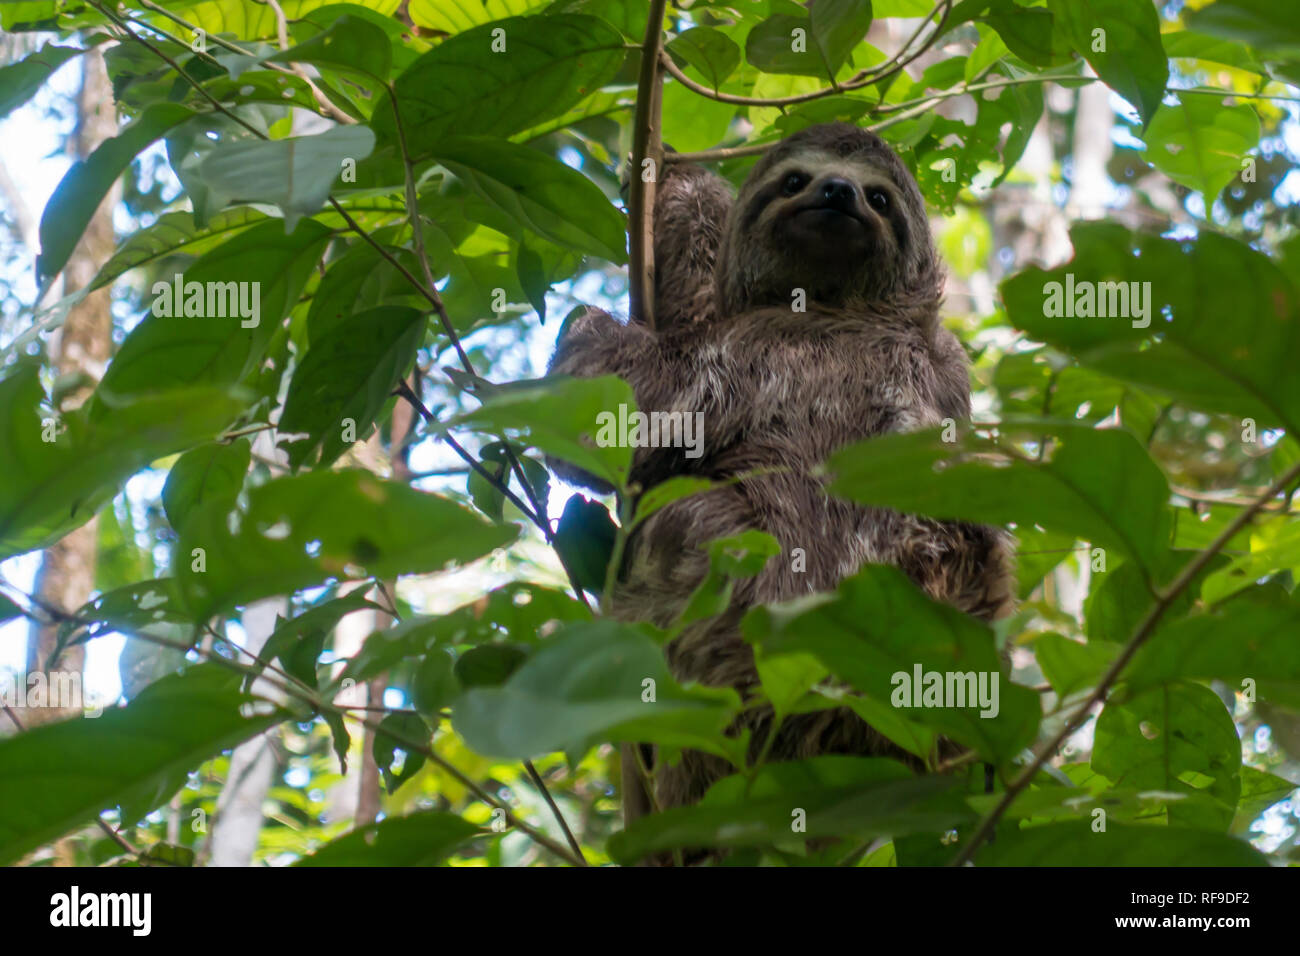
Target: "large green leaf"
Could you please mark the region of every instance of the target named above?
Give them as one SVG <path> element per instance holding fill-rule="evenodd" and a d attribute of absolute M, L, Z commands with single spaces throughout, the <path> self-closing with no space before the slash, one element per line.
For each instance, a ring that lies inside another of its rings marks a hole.
<path fill-rule="evenodd" d="M 621 407 L 636 411 L 631 388 L 622 380 L 612 376 L 591 379 L 553 379 L 526 387 L 503 389 L 488 397 L 481 408 L 452 419 L 447 426 L 465 425 L 493 432 L 509 429 L 525 431 L 532 445 L 589 473 L 617 488 L 625 486 L 632 450 L 615 443 L 603 447 L 595 440 L 601 429 L 601 415 L 619 416 Z"/>
<path fill-rule="evenodd" d="M 359 162 L 370 154 L 374 146 L 374 134 L 367 125 L 337 126 L 320 134 L 263 141 L 235 142 L 217 147 L 200 164 L 199 173 L 206 185 L 215 193 L 231 196 L 237 201 L 274 203 L 284 212 L 286 229 L 291 231 L 301 217 L 316 214 L 325 203 L 346 162 Z"/>
<path fill-rule="evenodd" d="M 1268 866 L 1267 860 L 1246 842 L 1221 834 L 1186 828 L 1109 824 L 1104 832 L 1094 832 L 1090 822 L 1064 822 L 1000 832 L 996 841 L 983 847 L 975 857 L 977 865 L 1004 866 L 1096 867 L 1101 866 L 1130 867 L 1221 867 Z"/>
<path fill-rule="evenodd" d="M 332 233 L 314 220 L 304 220 L 287 236 L 281 221 L 271 220 L 247 230 L 210 251 L 179 274 L 184 301 L 193 282 L 205 288 L 200 314 L 175 315 L 176 278 L 164 279 L 154 285 L 151 313 L 131 331 L 115 356 L 100 386 L 100 391 L 112 396 L 155 391 L 198 382 L 225 384 L 237 382 L 256 370 L 267 344 L 279 323 L 295 302 Z M 257 304 L 256 325 L 231 308 L 228 292 L 233 285 L 245 305 Z"/>
<path fill-rule="evenodd" d="M 1281 599 L 1267 592 L 1251 591 L 1237 596 L 1205 614 L 1182 619 L 1155 634 L 1140 650 L 1125 672 L 1124 679 L 1133 690 L 1180 679 L 1222 680 L 1239 690 L 1243 680 L 1300 683 L 1300 606 L 1295 601 Z"/>
<path fill-rule="evenodd" d="M 1177 182 L 1202 193 L 1208 207 L 1229 182 L 1243 172 L 1242 162 L 1258 144 L 1261 132 L 1260 121 L 1254 109 L 1246 104 L 1226 105 L 1222 97 L 1185 92 L 1178 93 L 1178 104 L 1161 106 L 1152 119 L 1144 135 L 1148 148 L 1147 156 L 1156 167 Z"/>
<path fill-rule="evenodd" d="M 0 68 L 0 120 L 8 115 L 11 111 L 24 103 L 67 61 L 83 52 L 78 48 L 46 44 L 39 50 L 30 54 L 19 62 Z"/>
<path fill-rule="evenodd" d="M 550 4 L 554 0 L 410 0 L 409 11 L 411 18 L 417 25 L 448 34 L 456 34 L 493 21 L 530 12 Z"/>
<path fill-rule="evenodd" d="M 328 27 L 304 42 L 268 57 L 267 62 L 302 62 L 344 72 L 358 72 L 380 81 L 386 81 L 392 64 L 392 51 L 389 38 L 381 28 L 365 19 L 344 13 L 332 21 Z"/>
<path fill-rule="evenodd" d="M 458 847 L 483 832 L 479 827 L 453 814 L 437 811 L 429 811 L 406 816 L 393 817 L 353 830 L 293 864 L 299 867 L 402 867 L 439 865 Z"/>
<path fill-rule="evenodd" d="M 284 713 L 274 710 L 247 715 L 242 710 L 253 700 L 238 691 L 239 675 L 213 664 L 202 664 L 152 683 L 125 708 L 108 709 L 100 716 L 47 724 L 0 741 L 0 863 L 10 862 L 109 808 L 121 805 L 123 822 L 129 826 L 183 786 L 189 773 L 202 763 L 284 719 Z"/>
<path fill-rule="evenodd" d="M 948 829 L 975 817 L 962 800 L 955 779 L 939 776 L 913 777 L 900 765 L 887 760 L 824 756 L 805 761 L 778 763 L 763 768 L 747 794 L 742 777 L 728 777 L 716 784 L 698 806 L 671 809 L 644 817 L 610 839 L 609 851 L 617 861 L 630 865 L 648 854 L 689 847 L 776 847 L 800 854 L 807 839 L 850 836 L 857 842 L 877 837 Z"/>
<path fill-rule="evenodd" d="M 291 466 L 298 469 L 320 449 L 318 465 L 329 465 L 355 441 L 364 441 L 374 420 L 413 363 L 425 331 L 425 314 L 413 308 L 386 306 L 358 313 L 314 341 L 294 373 L 278 426 L 283 433 L 305 432 L 308 436 L 285 444 Z M 348 427 L 352 440 L 345 440 Z"/>
<path fill-rule="evenodd" d="M 189 518 L 176 546 L 174 566 L 179 587 L 195 620 L 266 596 L 282 594 L 332 578 L 388 577 L 441 570 L 451 562 L 469 562 L 511 542 L 518 532 L 514 526 L 489 524 L 455 502 L 358 471 L 317 472 L 273 480 L 250 491 L 247 510 L 235 512 L 234 531 L 228 510 L 218 502 Z"/>
<path fill-rule="evenodd" d="M 162 491 L 162 503 L 169 522 L 175 530 L 182 528 L 189 515 L 208 502 L 220 500 L 228 510 L 233 508 L 251 461 L 251 445 L 245 438 L 226 444 L 212 442 L 186 452 L 171 467 Z"/>
<path fill-rule="evenodd" d="M 1176 241 L 1134 234 L 1112 223 L 1079 224 L 1070 232 L 1076 254 L 1071 262 L 1049 272 L 1032 267 L 1004 283 L 1001 290 L 1012 323 L 1034 338 L 1069 352 L 1085 365 L 1124 381 L 1156 389 L 1193 408 L 1253 417 L 1261 427 L 1285 426 L 1289 431 L 1300 431 L 1300 381 L 1288 357 L 1300 353 L 1300 293 L 1284 272 L 1265 255 L 1234 239 L 1204 231 L 1195 240 Z M 1096 301 L 1107 299 L 1109 317 L 1081 316 L 1077 307 L 1063 312 L 1053 305 L 1079 303 L 1090 288 Z M 1134 292 L 1146 301 L 1146 317 L 1134 315 Z M 1128 300 L 1130 308 L 1111 308 Z M 1127 288 L 1129 295 L 1112 294 Z"/>
<path fill-rule="evenodd" d="M 110 259 L 102 266 L 91 285 L 91 291 L 109 283 L 131 269 L 158 261 L 173 255 L 200 255 L 235 235 L 267 220 L 267 215 L 252 208 L 235 208 L 219 213 L 210 220 L 205 228 L 199 228 L 190 211 L 164 213 L 151 225 L 137 231 L 123 241 Z"/>
<path fill-rule="evenodd" d="M 1149 122 L 1159 106 L 1168 80 L 1168 61 L 1160 40 L 1160 21 L 1153 4 L 1128 0 L 1048 0 L 1048 6 L 1063 32 L 1104 82 L 1136 107 L 1145 124 Z"/>
<path fill-rule="evenodd" d="M 1188 16 L 1188 26 L 1201 32 L 1241 41 L 1259 50 L 1291 56 L 1300 56 L 1300 24 L 1293 6 L 1283 0 L 1217 0 L 1192 12 Z"/>
<path fill-rule="evenodd" d="M 1167 804 L 1170 823 L 1225 830 L 1233 818 L 1240 793 L 1241 745 L 1230 713 L 1216 694 L 1200 684 L 1171 683 L 1142 692 L 1125 700 L 1108 702 L 1097 720 L 1091 766 L 1118 787 L 1160 791 L 1193 799 L 1170 799 Z"/>
<path fill-rule="evenodd" d="M 1046 461 L 1035 461 L 1003 445 L 965 433 L 949 444 L 935 431 L 888 435 L 849 446 L 831 457 L 827 467 L 834 476 L 831 492 L 860 502 L 947 519 L 964 519 L 994 524 L 1015 523 L 1068 533 L 1130 556 L 1150 570 L 1168 546 L 1167 481 L 1142 447 L 1130 434 L 1117 430 L 1095 430 L 1083 425 L 1047 422 L 1039 426 L 1004 424 L 1003 433 L 1023 440 L 1040 427 L 1053 441 Z"/>
<path fill-rule="evenodd" d="M 92 419 L 81 409 L 60 415 L 41 410 L 44 398 L 35 365 L 22 364 L 0 382 L 0 447 L 4 454 L 6 474 L 0 485 L 0 558 L 44 546 L 84 523 L 117 492 L 126 479 L 156 459 L 213 438 L 243 410 L 243 401 L 222 390 L 203 388 L 170 391 L 121 404 Z"/>
<path fill-rule="evenodd" d="M 812 653 L 835 675 L 878 702 L 892 704 L 901 716 L 934 728 L 999 763 L 1009 758 L 1034 739 L 1041 707 L 1036 693 L 1005 678 L 990 628 L 956 609 L 931 600 L 896 568 L 871 564 L 841 583 L 836 592 L 769 608 L 758 607 L 748 614 L 743 625 L 747 639 L 761 645 L 764 654 Z M 992 707 L 982 708 L 978 700 L 923 702 L 921 685 L 914 687 L 914 700 L 897 697 L 904 676 L 910 685 L 919 667 L 923 675 L 975 674 L 992 692 Z"/>
<path fill-rule="evenodd" d="M 741 52 L 733 40 L 721 31 L 710 27 L 694 27 L 679 34 L 665 46 L 668 52 L 679 57 L 700 72 L 709 86 L 717 90 L 741 62 Z"/>
<path fill-rule="evenodd" d="M 511 142 L 480 136 L 453 136 L 432 144 L 434 158 L 458 176 L 469 188 L 522 227 L 561 246 L 602 257 L 614 263 L 626 262 L 624 218 L 592 180 L 543 152 Z"/>
<path fill-rule="evenodd" d="M 725 756 L 734 749 L 722 735 L 740 702 L 732 689 L 682 688 L 669 673 L 662 649 L 649 637 L 624 624 L 606 619 L 568 625 L 549 639 L 500 687 L 476 687 L 459 697 L 453 719 L 456 730 L 474 750 L 487 755 L 522 759 L 557 750 L 580 751 L 599 741 L 649 742 L 676 747 L 690 747 Z"/>
<path fill-rule="evenodd" d="M 127 168 L 136 155 L 168 131 L 193 115 L 191 110 L 176 103 L 154 103 L 118 135 L 101 143 L 87 159 L 74 163 L 60 181 L 43 212 L 40 227 L 41 251 L 38 260 L 38 272 L 44 279 L 61 271 L 99 205 L 117 179 Z"/>
<path fill-rule="evenodd" d="M 625 56 L 622 36 L 602 20 L 584 15 L 554 14 L 544 17 L 513 17 L 477 26 L 448 39 L 416 60 L 393 84 L 408 148 L 416 158 L 431 154 L 450 135 L 478 135 L 504 137 L 566 111 L 612 79 Z M 391 142 L 399 140 L 391 100 L 376 106 L 372 124 L 381 138 Z"/>

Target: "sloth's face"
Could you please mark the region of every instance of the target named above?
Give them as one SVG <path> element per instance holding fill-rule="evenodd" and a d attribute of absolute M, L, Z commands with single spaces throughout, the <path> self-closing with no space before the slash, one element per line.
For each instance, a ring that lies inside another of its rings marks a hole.
<path fill-rule="evenodd" d="M 854 272 L 893 268 L 899 245 L 895 224 L 903 225 L 899 192 L 886 172 L 858 159 L 843 159 L 819 152 L 802 152 L 791 156 L 766 172 L 754 193 L 749 198 L 745 213 L 751 224 L 747 232 L 751 240 L 764 246 L 781 272 L 788 272 L 791 280 L 801 277 L 813 286 L 823 286 L 831 276 L 853 284 Z"/>
<path fill-rule="evenodd" d="M 941 281 L 923 201 L 907 168 L 878 136 L 844 124 L 809 128 L 778 145 L 755 167 L 734 205 L 718 263 L 720 312 L 729 316 L 753 307 L 791 305 L 801 290 L 806 300 L 833 307 L 915 303 L 937 298 Z"/>

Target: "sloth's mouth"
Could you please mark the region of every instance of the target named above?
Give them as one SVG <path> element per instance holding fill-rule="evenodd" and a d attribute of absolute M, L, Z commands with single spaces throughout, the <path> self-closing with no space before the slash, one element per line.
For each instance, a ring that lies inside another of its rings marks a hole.
<path fill-rule="evenodd" d="M 806 206 L 796 210 L 795 215 L 801 217 L 810 214 L 820 214 L 819 218 L 824 222 L 833 222 L 839 219 L 851 220 L 864 227 L 870 226 L 867 220 L 858 211 L 829 204 L 819 204 Z"/>

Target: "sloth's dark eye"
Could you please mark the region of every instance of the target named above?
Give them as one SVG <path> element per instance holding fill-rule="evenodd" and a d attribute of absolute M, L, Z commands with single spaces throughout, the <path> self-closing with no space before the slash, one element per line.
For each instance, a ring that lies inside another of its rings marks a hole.
<path fill-rule="evenodd" d="M 878 212 L 883 212 L 889 207 L 889 200 L 888 196 L 883 190 L 877 189 L 868 189 L 866 193 L 866 198 L 869 205 Z"/>
<path fill-rule="evenodd" d="M 792 196 L 800 192 L 809 181 L 810 177 L 801 172 L 792 172 L 787 175 L 782 184 L 782 193 L 787 196 Z"/>

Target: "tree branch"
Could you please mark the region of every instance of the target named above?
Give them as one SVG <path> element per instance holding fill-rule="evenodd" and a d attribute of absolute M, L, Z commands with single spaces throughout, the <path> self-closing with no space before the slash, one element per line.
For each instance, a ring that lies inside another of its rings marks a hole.
<path fill-rule="evenodd" d="M 922 21 L 917 29 L 895 55 L 874 67 L 864 69 L 848 80 L 814 91 L 782 97 L 755 97 L 724 93 L 696 82 L 681 70 L 666 52 L 661 53 L 661 60 L 666 71 L 679 83 L 702 96 L 729 104 L 765 107 L 782 107 L 799 104 L 875 84 L 894 76 L 925 53 L 936 41 L 941 34 L 951 10 L 952 0 L 943 0 Z M 935 28 L 925 42 L 910 56 L 906 56 L 908 49 L 937 12 L 940 16 Z"/>
<path fill-rule="evenodd" d="M 1300 463 L 1296 463 L 1249 507 L 1245 508 L 1197 557 L 1187 564 L 1171 584 L 1158 596 L 1155 604 L 1140 623 L 1129 641 L 1086 700 L 1082 702 L 1069 719 L 1051 739 L 1038 748 L 1033 760 L 1008 786 L 1002 798 L 986 816 L 950 865 L 960 866 L 970 861 L 983 842 L 991 835 L 999 820 L 1021 792 L 1028 786 L 1039 770 L 1073 732 L 1084 723 L 1093 707 L 1105 702 L 1111 688 L 1139 649 L 1150 637 L 1168 609 L 1233 537 L 1277 495 L 1286 491 L 1287 487 L 1300 478 Z"/>
<path fill-rule="evenodd" d="M 663 39 L 663 20 L 666 0 L 650 0 L 638 84 L 630 175 L 629 212 L 629 281 L 630 317 L 654 328 L 654 298 L 655 268 L 653 258 L 654 229 L 653 212 L 663 156 L 661 126 L 662 79 L 658 69 Z M 649 177 L 645 168 L 646 159 L 650 160 Z"/>

